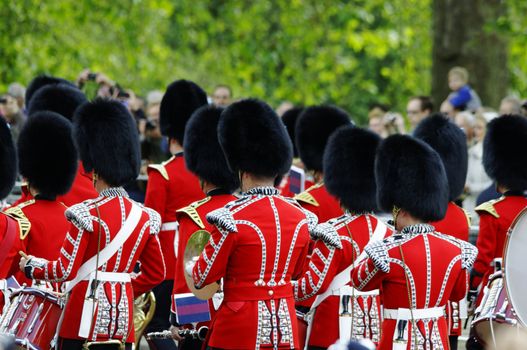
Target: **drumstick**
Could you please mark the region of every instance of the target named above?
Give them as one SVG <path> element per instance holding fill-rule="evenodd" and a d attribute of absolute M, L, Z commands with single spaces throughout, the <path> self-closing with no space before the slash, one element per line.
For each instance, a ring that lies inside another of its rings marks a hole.
<path fill-rule="evenodd" d="M 29 256 L 22 251 L 19 251 L 19 255 L 26 259 L 29 259 Z"/>

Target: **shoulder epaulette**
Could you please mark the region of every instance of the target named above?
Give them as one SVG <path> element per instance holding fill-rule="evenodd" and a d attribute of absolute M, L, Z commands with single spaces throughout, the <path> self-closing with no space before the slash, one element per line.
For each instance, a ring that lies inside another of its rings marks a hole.
<path fill-rule="evenodd" d="M 461 208 L 463 211 L 465 215 L 467 220 L 468 225 L 469 229 L 471 225 L 471 216 L 468 211 L 463 208 Z"/>
<path fill-rule="evenodd" d="M 383 272 L 389 273 L 390 269 L 389 257 L 388 250 L 384 241 L 375 241 L 370 243 L 366 246 L 364 250 L 369 257 L 373 262 L 376 267 Z"/>
<path fill-rule="evenodd" d="M 200 229 L 204 229 L 206 227 L 205 226 L 201 218 L 196 209 L 200 206 L 209 201 L 210 201 L 211 197 L 207 197 L 203 199 L 195 202 L 186 207 L 177 210 L 176 212 L 179 213 L 183 213 L 188 215 L 192 220 Z"/>
<path fill-rule="evenodd" d="M 34 198 L 25 202 L 21 203 L 14 207 L 9 208 L 5 212 L 5 214 L 16 220 L 18 224 L 20 232 L 20 239 L 23 240 L 27 237 L 31 228 L 31 223 L 22 210 L 22 208 L 35 203 Z"/>
<path fill-rule="evenodd" d="M 147 213 L 149 215 L 150 227 L 150 233 L 153 234 L 158 234 L 161 228 L 161 218 L 159 213 L 153 209 L 148 207 L 143 207 L 143 208 Z"/>
<path fill-rule="evenodd" d="M 307 209 L 303 208 L 294 198 L 286 197 L 282 197 L 285 201 L 291 204 L 303 212 L 306 217 L 309 232 L 311 233 L 315 229 L 318 224 L 318 217 L 313 213 Z"/>
<path fill-rule="evenodd" d="M 68 208 L 65 213 L 66 218 L 70 221 L 76 226 L 80 229 L 83 229 L 93 233 L 93 222 L 92 216 L 89 210 L 87 205 L 84 203 L 79 203 Z"/>
<path fill-rule="evenodd" d="M 467 270 L 471 269 L 476 259 L 478 254 L 478 250 L 476 247 L 469 243 L 464 241 L 461 241 L 460 243 L 462 259 L 462 268 Z"/>
<path fill-rule="evenodd" d="M 494 204 L 495 204 L 503 200 L 506 197 L 501 197 L 501 198 L 485 202 L 481 204 L 475 208 L 475 211 L 481 211 L 486 212 L 490 214 L 496 218 L 500 217 L 495 208 L 494 209 Z"/>
<path fill-rule="evenodd" d="M 159 172 L 165 180 L 169 181 L 169 176 L 164 164 L 152 164 L 148 166 L 148 168 L 153 169 Z"/>
<path fill-rule="evenodd" d="M 320 205 L 319 204 L 316 200 L 309 192 L 309 190 L 313 188 L 315 186 L 313 186 L 303 192 L 294 196 L 294 199 L 298 201 L 303 202 L 317 207 Z"/>
<path fill-rule="evenodd" d="M 235 221 L 229 209 L 223 207 L 210 212 L 206 216 L 207 221 L 212 224 L 229 232 L 237 232 L 237 229 Z"/>
<path fill-rule="evenodd" d="M 324 242 L 328 246 L 334 248 L 342 249 L 342 244 L 338 233 L 334 226 L 329 223 L 323 223 L 317 225 L 315 229 L 313 230 L 311 235 L 314 240 L 318 239 Z"/>

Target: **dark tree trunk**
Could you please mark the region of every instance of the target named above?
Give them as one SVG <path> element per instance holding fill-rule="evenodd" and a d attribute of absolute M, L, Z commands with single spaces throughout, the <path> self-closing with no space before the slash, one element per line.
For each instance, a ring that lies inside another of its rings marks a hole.
<path fill-rule="evenodd" d="M 505 14 L 505 1 L 499 0 L 433 0 L 433 31 L 434 35 L 433 52 L 432 83 L 432 95 L 438 106 L 449 94 L 447 73 L 453 66 L 461 66 L 467 68 L 470 74 L 470 84 L 480 96 L 484 106 L 498 107 L 501 99 L 506 95 L 509 82 L 509 78 L 507 66 L 507 44 L 504 38 L 493 30 L 494 25 L 499 17 Z"/>

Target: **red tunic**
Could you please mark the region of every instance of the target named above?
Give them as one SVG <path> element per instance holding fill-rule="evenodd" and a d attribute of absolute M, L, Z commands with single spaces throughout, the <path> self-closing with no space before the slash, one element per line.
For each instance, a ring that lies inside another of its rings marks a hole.
<path fill-rule="evenodd" d="M 448 331 L 443 309 L 435 309 L 435 316 L 428 318 L 430 308 L 444 308 L 448 300 L 460 300 L 466 295 L 468 284 L 468 273 L 477 254 L 477 250 L 470 244 L 452 237 L 435 232 L 433 225 L 419 224 L 406 227 L 401 233 L 397 233 L 381 242 L 373 242 L 365 248 L 368 258 L 361 263 L 352 272 L 352 280 L 358 290 L 368 290 L 382 288 L 385 317 L 382 324 L 382 336 L 378 349 L 392 349 L 394 334 L 407 339 L 407 349 L 422 348 L 426 342 L 426 349 L 448 349 Z M 398 332 L 397 319 L 410 322 L 405 331 Z M 411 321 L 413 317 L 419 330 L 413 331 Z M 407 309 L 411 308 L 412 312 L 408 312 L 406 317 L 399 308 Z M 393 315 L 394 310 L 397 315 Z"/>
<path fill-rule="evenodd" d="M 465 210 L 458 206 L 453 202 L 449 202 L 445 217 L 440 221 L 431 223 L 435 228 L 437 232 L 449 235 L 464 241 L 468 242 L 470 227 L 470 219 Z M 447 307 L 447 318 L 449 333 L 449 335 L 456 335 L 458 336 L 462 334 L 462 326 L 461 317 L 466 318 L 467 315 L 461 315 L 460 303 L 466 303 L 465 299 L 461 300 L 450 300 Z"/>
<path fill-rule="evenodd" d="M 521 195 L 514 195 L 511 193 L 507 193 L 499 199 L 487 202 L 475 208 L 480 217 L 480 226 L 479 233 L 476 245 L 479 251 L 473 270 L 473 277 L 471 281 L 471 289 L 475 289 L 480 285 L 485 286 L 490 275 L 494 270 L 491 265 L 494 259 L 502 257 L 508 230 L 512 222 L 523 208 L 527 207 L 527 198 Z"/>
<path fill-rule="evenodd" d="M 68 207 L 86 200 L 96 198 L 98 195 L 93 185 L 92 176 L 84 170 L 84 167 L 80 161 L 77 169 L 77 173 L 71 188 L 69 192 L 64 195 L 57 196 L 56 200 L 63 203 Z M 11 206 L 16 206 L 19 204 L 27 201 L 33 199 L 33 197 L 30 193 L 27 187 L 27 183 L 21 186 L 22 193 L 21 197 Z"/>
<path fill-rule="evenodd" d="M 295 299 L 301 301 L 326 291 L 335 277 L 349 266 L 360 255 L 372 236 L 378 224 L 378 219 L 372 215 L 357 215 L 346 214 L 340 217 L 318 225 L 313 234 L 316 241 L 310 261 L 308 270 L 299 280 L 294 282 Z M 339 338 L 339 311 L 341 299 L 337 294 L 328 297 L 317 307 L 313 316 L 311 334 L 307 345 L 326 348 L 335 343 Z M 362 316 L 353 318 L 354 323 L 353 327 L 354 333 L 350 337 L 357 338 L 368 338 L 377 343 L 380 339 L 380 314 L 381 308 L 379 295 L 370 297 L 358 296 L 350 301 L 358 308 L 353 311 Z M 378 239 L 383 239 L 391 234 L 391 230 L 385 226 L 384 230 Z M 352 286 L 351 282 L 347 285 Z"/>
<path fill-rule="evenodd" d="M 165 268 L 157 235 L 160 225 L 159 215 L 151 209 L 142 207 L 140 220 L 129 238 L 99 271 L 127 274 L 132 272 L 137 261 L 141 261 L 141 273 L 132 278 L 131 282 L 110 282 L 101 275 L 97 289 L 98 306 L 93 319 L 89 340 L 126 339 L 130 343 L 134 341 L 133 317 L 133 299 L 161 282 L 164 278 Z M 114 239 L 134 205 L 139 205 L 128 198 L 123 188 L 113 188 L 102 191 L 100 197 L 74 206 L 67 209 L 66 216 L 71 222 L 71 226 L 61 249 L 60 257 L 54 261 L 37 258 L 30 260 L 30 265 L 34 266 L 33 278 L 59 282 L 73 279 L 82 264 L 97 254 L 98 236 L 101 231 L 101 250 Z M 89 282 L 82 280 L 71 291 L 63 316 L 63 320 L 59 335 L 64 338 L 81 339 L 78 335 L 81 317 Z M 100 214 L 101 226 L 99 222 L 97 208 Z"/>
<path fill-rule="evenodd" d="M 6 234 L 7 233 L 8 221 L 10 221 L 10 225 L 15 229 L 14 235 L 10 241 L 10 247 L 6 247 L 7 251 L 7 256 L 0 258 L 0 260 L 3 260 L 0 266 L 0 279 L 5 279 L 12 275 L 18 271 L 18 259 L 19 255 L 18 252 L 21 248 L 20 235 L 20 228 L 18 220 L 9 215 L 0 212 L 0 244 L 4 245 L 8 245 Z M 4 306 L 4 297 L 2 292 L 0 289 L 0 315 Z"/>
<path fill-rule="evenodd" d="M 224 300 L 213 321 L 209 346 L 226 349 L 248 349 L 271 348 L 290 349 L 299 347 L 293 292 L 290 280 L 300 275 L 308 247 L 309 237 L 308 224 L 311 229 L 316 225 L 316 218 L 302 209 L 293 201 L 277 195 L 278 190 L 269 187 L 251 189 L 244 197 L 208 214 L 206 219 L 215 226 L 211 233 L 211 238 L 193 269 L 193 280 L 198 288 L 224 278 Z"/>
<path fill-rule="evenodd" d="M 145 198 L 145 206 L 149 207 L 157 211 L 161 216 L 162 225 L 159 237 L 167 269 L 166 280 L 170 280 L 174 278 L 174 274 L 176 263 L 176 253 L 178 249 L 179 241 L 177 237 L 177 231 L 176 211 L 198 200 L 203 199 L 205 195 L 200 187 L 198 178 L 187 170 L 182 152 L 174 156 L 162 164 L 152 165 L 148 166 L 148 180 Z"/>
<path fill-rule="evenodd" d="M 21 241 L 21 250 L 28 255 L 38 256 L 48 260 L 54 260 L 58 259 L 60 255 L 60 251 L 67 233 L 70 228 L 70 224 L 65 216 L 66 206 L 62 203 L 55 200 L 37 199 L 29 200 L 9 209 L 8 212 L 28 222 L 29 226 L 20 237 Z M 17 271 L 15 277 L 20 284 L 25 283 L 31 286 L 31 281 L 21 271 Z M 18 264 L 19 257 L 15 260 Z"/>

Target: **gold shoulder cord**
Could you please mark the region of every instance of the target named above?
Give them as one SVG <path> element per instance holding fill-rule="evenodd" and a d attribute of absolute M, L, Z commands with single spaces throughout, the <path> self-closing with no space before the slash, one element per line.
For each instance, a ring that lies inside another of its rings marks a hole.
<path fill-rule="evenodd" d="M 411 302 L 411 293 L 409 285 L 408 276 L 406 270 L 407 265 L 406 265 L 402 248 L 400 243 L 399 248 L 399 249 L 403 266 L 403 271 L 405 276 L 406 288 L 407 289 L 409 306 L 411 318 L 411 330 L 415 345 L 417 346 L 417 337 L 415 329 L 417 327 L 417 323 L 415 321 L 413 314 L 413 306 Z"/>

